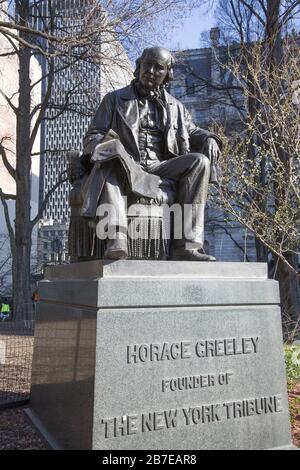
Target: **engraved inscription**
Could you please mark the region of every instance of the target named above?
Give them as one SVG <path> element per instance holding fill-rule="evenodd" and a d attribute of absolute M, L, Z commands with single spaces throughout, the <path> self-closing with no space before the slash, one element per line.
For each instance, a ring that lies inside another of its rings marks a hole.
<path fill-rule="evenodd" d="M 258 352 L 258 337 L 250 337 L 248 338 L 243 338 L 239 339 L 235 338 L 228 339 L 204 340 L 198 341 L 195 346 L 195 350 L 197 357 L 204 357 L 226 356 L 231 355 L 252 354 Z"/>
<path fill-rule="evenodd" d="M 159 412 L 145 413 L 142 414 L 142 420 L 141 431 L 143 432 L 150 431 L 154 431 L 165 428 L 169 429 L 177 426 L 177 415 L 178 411 L 176 408 L 175 410 L 171 409 L 166 411 Z"/>
<path fill-rule="evenodd" d="M 224 372 L 217 374 L 211 374 L 187 376 L 174 378 L 166 378 L 162 380 L 162 392 L 172 391 L 171 392 L 182 390 L 181 391 L 185 390 L 198 389 L 213 387 L 217 385 L 228 385 L 233 376 L 233 372 Z"/>
<path fill-rule="evenodd" d="M 282 404 L 282 396 L 274 396 L 272 397 L 265 397 L 253 399 L 247 399 L 239 401 L 224 403 L 226 410 L 227 419 L 247 417 L 248 416 L 258 415 L 270 413 L 278 413 L 283 411 Z"/>
<path fill-rule="evenodd" d="M 127 362 L 129 363 L 161 361 L 166 360 L 170 360 L 187 359 L 191 357 L 191 341 L 181 341 L 181 342 L 157 344 L 139 344 L 127 346 Z"/>
<path fill-rule="evenodd" d="M 126 436 L 140 433 L 144 433 L 165 430 L 171 430 L 178 427 L 189 426 L 211 423 L 217 423 L 228 420 L 247 418 L 257 415 L 276 414 L 283 412 L 282 402 L 283 398 L 280 394 L 267 397 L 263 397 L 251 398 L 221 403 L 207 404 L 182 408 L 148 412 L 144 412 L 140 415 L 137 414 L 119 417 L 107 418 L 101 420 L 104 436 L 106 438 L 112 438 Z"/>
<path fill-rule="evenodd" d="M 129 415 L 127 416 L 118 417 L 112 418 L 102 419 L 102 423 L 105 429 L 105 437 L 107 438 L 114 437 L 118 437 L 128 435 L 136 434 L 138 431 L 137 424 L 136 424 L 138 417 L 137 415 Z"/>
<path fill-rule="evenodd" d="M 171 343 L 162 343 L 136 344 L 127 346 L 127 363 L 132 364 L 152 362 L 183 360 L 193 357 L 200 358 L 239 355 L 258 354 L 258 349 L 259 337 L 255 336 L 251 337 L 233 338 L 199 340 L 194 343 L 191 341 L 182 341 Z"/>
<path fill-rule="evenodd" d="M 194 407 L 188 409 L 184 408 L 182 410 L 185 420 L 185 425 L 204 423 L 208 422 L 209 423 L 222 420 L 221 408 L 221 404 L 213 404 L 209 405 L 206 405 Z"/>

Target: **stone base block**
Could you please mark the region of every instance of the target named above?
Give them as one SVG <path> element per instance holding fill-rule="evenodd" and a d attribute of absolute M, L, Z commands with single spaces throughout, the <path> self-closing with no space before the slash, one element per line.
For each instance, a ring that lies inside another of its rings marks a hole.
<path fill-rule="evenodd" d="M 256 449 L 289 448 L 291 442 L 278 289 L 277 282 L 267 279 L 266 265 L 253 263 L 211 263 L 148 261 L 94 261 L 49 269 L 46 278 L 39 287 L 41 297 L 35 335 L 30 417 L 54 448 L 71 449 L 145 449 L 149 450 Z"/>

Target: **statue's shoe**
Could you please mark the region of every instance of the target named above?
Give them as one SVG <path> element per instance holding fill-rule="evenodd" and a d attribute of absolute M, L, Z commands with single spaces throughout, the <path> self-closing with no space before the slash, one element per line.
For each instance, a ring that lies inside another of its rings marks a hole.
<path fill-rule="evenodd" d="M 123 259 L 127 259 L 128 255 L 127 246 L 127 238 L 122 238 L 122 235 L 120 238 L 114 239 L 109 239 L 107 240 L 106 249 L 104 253 L 103 259 L 110 259 L 114 260 Z"/>
<path fill-rule="evenodd" d="M 204 252 L 202 253 L 197 250 L 187 250 L 183 248 L 176 248 L 178 249 L 174 249 L 171 259 L 171 260 L 186 261 L 198 261 L 211 262 L 215 262 L 216 258 L 212 256 L 205 254 Z"/>

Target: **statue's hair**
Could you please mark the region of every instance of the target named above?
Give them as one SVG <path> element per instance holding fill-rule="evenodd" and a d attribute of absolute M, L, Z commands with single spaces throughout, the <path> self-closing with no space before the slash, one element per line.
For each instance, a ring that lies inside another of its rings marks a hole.
<path fill-rule="evenodd" d="M 163 86 L 167 86 L 173 79 L 174 74 L 173 70 L 173 66 L 175 61 L 174 58 L 170 52 L 170 60 L 167 66 L 168 66 L 168 72 L 165 79 L 163 83 Z M 145 48 L 142 54 L 136 61 L 136 67 L 134 72 L 134 76 L 139 79 L 140 67 L 142 61 L 151 50 L 156 49 L 156 48 L 152 47 L 154 48 Z"/>

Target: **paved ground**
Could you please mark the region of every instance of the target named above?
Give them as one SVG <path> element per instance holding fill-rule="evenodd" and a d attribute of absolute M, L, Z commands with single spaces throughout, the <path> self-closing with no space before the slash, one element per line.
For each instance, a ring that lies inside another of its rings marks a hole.
<path fill-rule="evenodd" d="M 0 450 L 46 450 L 46 446 L 35 431 L 32 425 L 26 419 L 23 406 L 22 408 L 17 408 L 0 411 Z"/>

